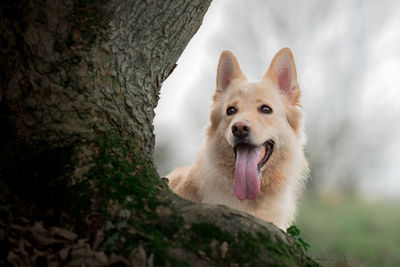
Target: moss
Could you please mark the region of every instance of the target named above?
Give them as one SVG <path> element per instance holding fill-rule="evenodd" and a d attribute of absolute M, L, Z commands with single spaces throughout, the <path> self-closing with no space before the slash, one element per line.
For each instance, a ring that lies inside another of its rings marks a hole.
<path fill-rule="evenodd" d="M 231 244 L 234 240 L 233 236 L 229 233 L 221 229 L 213 224 L 203 222 L 201 223 L 192 224 L 189 230 L 186 234 L 188 236 L 183 244 L 184 248 L 194 252 L 203 251 L 207 256 L 211 258 L 216 255 L 213 255 L 213 249 L 210 245 L 214 239 L 216 241 L 220 244 L 225 241 Z"/>
<path fill-rule="evenodd" d="M 201 222 L 203 223 L 193 224 L 192 223 L 191 230 L 195 236 L 196 235 L 203 242 L 209 242 L 214 238 L 218 237 L 220 241 L 226 241 L 230 242 L 234 240 L 233 239 L 232 235 L 227 232 L 222 230 L 218 227 L 213 224 L 209 223 Z"/>
<path fill-rule="evenodd" d="M 190 228 L 185 232 L 186 238 L 183 247 L 187 250 L 197 253 L 204 253 L 214 265 L 225 265 L 228 263 L 234 263 L 245 266 L 265 266 L 266 262 L 274 266 L 317 266 L 313 261 L 303 254 L 301 249 L 282 242 L 272 242 L 270 238 L 260 232 L 255 235 L 245 231 L 237 233 L 235 236 L 230 233 L 225 231 L 212 223 L 202 223 L 192 224 Z M 225 241 L 228 246 L 227 254 L 222 257 L 221 246 Z"/>
<path fill-rule="evenodd" d="M 168 200 L 160 198 L 163 187 L 153 165 L 140 151 L 136 140 L 120 138 L 118 132 L 109 132 L 95 142 L 99 150 L 98 154 L 94 160 L 94 167 L 87 173 L 86 178 L 95 184 L 94 209 L 108 218 L 104 244 L 100 248 L 108 253 L 117 251 L 126 257 L 128 257 L 132 249 L 141 245 L 150 253 L 155 253 L 155 264 L 163 264 L 167 259 L 167 251 L 170 245 L 166 237 L 174 234 L 182 223 L 180 216 L 172 215 L 162 219 L 157 213 L 157 207 L 162 206 L 168 207 Z"/>
<path fill-rule="evenodd" d="M 104 138 L 98 141 L 96 145 L 99 147 L 99 154 L 94 160 L 95 165 L 87 174 L 87 178 L 95 181 L 98 189 L 98 194 L 104 197 L 104 200 L 108 202 L 112 201 L 116 201 L 122 206 L 129 208 L 143 208 L 145 204 L 149 208 L 158 205 L 155 195 L 158 177 L 151 162 L 141 155 L 137 145 L 133 140 L 124 140 L 119 138 L 117 133 L 113 132 L 105 133 Z M 102 206 L 105 207 L 111 203 L 103 203 Z"/>

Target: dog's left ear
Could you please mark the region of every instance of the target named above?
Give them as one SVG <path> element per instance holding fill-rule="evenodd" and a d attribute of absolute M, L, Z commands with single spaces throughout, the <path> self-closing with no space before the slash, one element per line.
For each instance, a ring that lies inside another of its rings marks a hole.
<path fill-rule="evenodd" d="M 276 83 L 281 92 L 286 95 L 290 102 L 295 105 L 299 105 L 300 95 L 300 91 L 299 86 L 297 81 L 297 77 L 296 68 L 292 52 L 289 48 L 283 48 L 275 55 L 266 73 L 263 78 L 269 78 Z"/>

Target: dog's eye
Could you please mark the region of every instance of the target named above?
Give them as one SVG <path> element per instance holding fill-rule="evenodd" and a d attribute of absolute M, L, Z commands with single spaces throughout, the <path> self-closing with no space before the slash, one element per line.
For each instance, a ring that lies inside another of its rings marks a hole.
<path fill-rule="evenodd" d="M 271 114 L 273 112 L 271 108 L 270 107 L 266 105 L 262 105 L 261 107 L 260 105 L 259 111 L 266 114 Z"/>
<path fill-rule="evenodd" d="M 237 111 L 237 109 L 235 107 L 231 106 L 229 108 L 228 106 L 226 113 L 228 116 L 231 115 L 235 114 Z"/>

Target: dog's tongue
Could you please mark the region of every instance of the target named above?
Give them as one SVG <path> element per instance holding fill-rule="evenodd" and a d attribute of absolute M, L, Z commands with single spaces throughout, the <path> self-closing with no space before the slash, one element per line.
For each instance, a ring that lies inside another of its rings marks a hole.
<path fill-rule="evenodd" d="M 260 191 L 260 183 L 258 175 L 257 165 L 263 151 L 263 146 L 258 146 L 258 147 L 246 145 L 239 145 L 237 148 L 237 154 L 235 170 L 234 183 L 234 191 L 239 200 L 250 199 L 255 199 Z"/>

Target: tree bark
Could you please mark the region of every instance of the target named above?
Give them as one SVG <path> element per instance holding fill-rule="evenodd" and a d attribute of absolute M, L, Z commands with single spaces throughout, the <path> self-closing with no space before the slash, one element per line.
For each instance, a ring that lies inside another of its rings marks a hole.
<path fill-rule="evenodd" d="M 173 265 L 177 263 L 195 265 L 234 264 L 314 264 L 295 241 L 272 225 L 226 207 L 195 204 L 177 197 L 157 175 L 152 160 L 154 138 L 152 122 L 161 84 L 172 71 L 179 56 L 199 27 L 211 0 L 174 1 L 170 0 L 125 1 L 121 0 L 65 0 L 2 1 L 0 13 L 1 62 L 0 123 L 1 127 L 0 174 L 0 263 L 41 265 L 41 260 L 72 265 L 105 265 L 119 262 L 127 265 L 140 264 Z"/>

